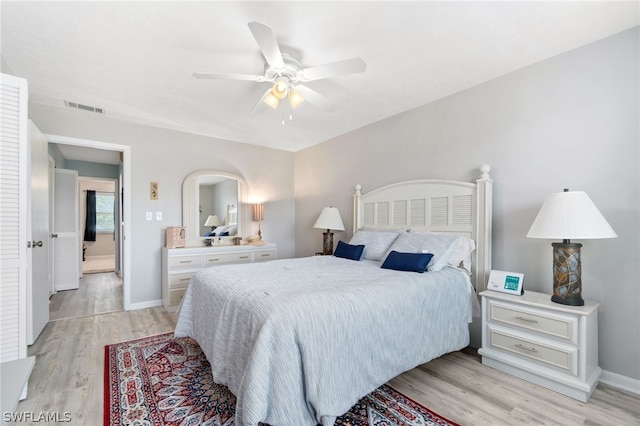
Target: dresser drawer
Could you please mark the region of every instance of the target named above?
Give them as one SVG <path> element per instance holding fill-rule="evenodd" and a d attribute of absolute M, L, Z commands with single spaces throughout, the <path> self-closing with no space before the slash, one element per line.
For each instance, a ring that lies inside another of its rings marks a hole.
<path fill-rule="evenodd" d="M 271 260 L 275 260 L 277 257 L 277 250 L 260 250 L 254 252 L 254 262 L 266 261 Z"/>
<path fill-rule="evenodd" d="M 176 289 L 185 288 L 189 285 L 191 278 L 195 272 L 186 272 L 182 273 L 173 274 L 169 275 L 169 289 Z"/>
<path fill-rule="evenodd" d="M 489 332 L 489 343 L 491 347 L 513 353 L 533 361 L 551 366 L 577 377 L 577 355 L 578 351 L 576 347 L 557 345 L 550 344 L 549 340 L 545 342 L 538 341 L 534 338 L 521 335 L 512 334 L 505 330 L 490 327 Z"/>
<path fill-rule="evenodd" d="M 171 290 L 169 292 L 169 301 L 170 305 L 179 305 L 182 300 L 186 291 L 186 287 L 181 289 Z"/>
<path fill-rule="evenodd" d="M 488 319 L 492 322 L 513 325 L 547 335 L 567 340 L 573 344 L 577 344 L 578 317 L 556 313 L 550 314 L 549 312 L 536 310 L 521 306 L 508 305 L 493 301 L 489 301 L 489 306 Z"/>
<path fill-rule="evenodd" d="M 236 263 L 251 262 L 251 252 L 233 252 L 231 253 L 205 254 L 204 259 L 204 266 L 207 267 L 214 266 L 219 264 L 232 263 Z"/>
<path fill-rule="evenodd" d="M 200 268 L 202 266 L 201 261 L 202 258 L 201 255 L 189 255 L 185 256 L 173 256 L 169 257 L 169 268 L 172 269 Z"/>

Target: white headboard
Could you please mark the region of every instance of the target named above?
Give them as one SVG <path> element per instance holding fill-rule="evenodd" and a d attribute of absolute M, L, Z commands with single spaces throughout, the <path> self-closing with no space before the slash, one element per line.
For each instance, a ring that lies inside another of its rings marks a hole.
<path fill-rule="evenodd" d="M 408 228 L 434 232 L 461 235 L 474 239 L 477 248 L 472 255 L 472 281 L 478 293 L 485 289 L 491 268 L 492 180 L 489 175 L 490 167 L 484 164 L 480 169 L 482 173 L 475 183 L 439 180 L 416 180 L 397 183 L 385 186 L 363 194 L 360 185 L 356 185 L 354 201 L 353 233 L 364 227 L 383 229 Z"/>

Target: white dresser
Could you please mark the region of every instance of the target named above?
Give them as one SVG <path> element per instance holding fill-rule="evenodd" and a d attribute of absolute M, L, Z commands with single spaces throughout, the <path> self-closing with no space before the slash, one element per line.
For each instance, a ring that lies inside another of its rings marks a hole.
<path fill-rule="evenodd" d="M 203 268 L 224 264 L 259 262 L 277 259 L 277 245 L 272 243 L 261 245 L 230 245 L 207 247 L 162 248 L 162 297 L 164 308 L 171 312 L 175 311 L 178 307 L 194 273 Z"/>
<path fill-rule="evenodd" d="M 588 400 L 598 383 L 601 372 L 598 362 L 598 302 L 585 301 L 585 306 L 570 306 L 550 302 L 551 295 L 528 291 L 521 296 L 507 294 L 491 291 L 482 291 L 482 348 L 478 350 L 484 364 L 502 371 L 584 402 Z"/>

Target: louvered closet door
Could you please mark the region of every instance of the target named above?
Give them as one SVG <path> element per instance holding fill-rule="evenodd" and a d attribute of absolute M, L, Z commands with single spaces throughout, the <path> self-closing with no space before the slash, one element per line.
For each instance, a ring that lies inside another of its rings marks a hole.
<path fill-rule="evenodd" d="M 28 150 L 27 87 L 26 80 L 0 73 L 0 363 L 26 357 L 27 353 L 26 334 L 27 233 Z"/>

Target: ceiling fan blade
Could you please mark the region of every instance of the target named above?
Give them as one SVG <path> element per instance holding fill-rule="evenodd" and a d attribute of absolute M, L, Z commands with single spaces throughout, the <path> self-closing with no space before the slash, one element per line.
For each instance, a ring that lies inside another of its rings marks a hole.
<path fill-rule="evenodd" d="M 325 97 L 314 90 L 306 86 L 302 85 L 295 86 L 295 90 L 299 91 L 303 95 L 305 102 L 309 102 L 324 111 L 331 111 L 335 109 L 335 105 L 331 102 Z"/>
<path fill-rule="evenodd" d="M 262 52 L 265 59 L 270 66 L 275 67 L 284 67 L 284 62 L 278 44 L 272 29 L 267 25 L 257 22 L 250 22 L 248 25 L 252 33 Z"/>
<path fill-rule="evenodd" d="M 348 59 L 314 67 L 303 69 L 298 72 L 298 78 L 302 81 L 313 81 L 327 78 L 342 75 L 365 72 L 367 65 L 361 58 L 351 58 L 353 59 Z"/>
<path fill-rule="evenodd" d="M 216 79 L 239 80 L 245 81 L 264 82 L 268 80 L 265 77 L 261 75 L 232 74 L 217 73 L 207 72 L 193 72 L 193 77 L 201 79 Z"/>

